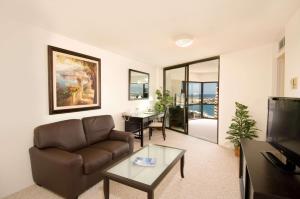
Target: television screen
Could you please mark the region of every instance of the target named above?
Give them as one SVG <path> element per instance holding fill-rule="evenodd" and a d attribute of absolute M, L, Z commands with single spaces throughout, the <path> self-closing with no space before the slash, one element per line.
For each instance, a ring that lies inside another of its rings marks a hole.
<path fill-rule="evenodd" d="M 270 98 L 269 101 L 268 124 L 267 133 L 267 141 L 277 148 L 287 156 L 292 159 L 299 164 L 300 150 L 300 99 L 284 98 Z"/>

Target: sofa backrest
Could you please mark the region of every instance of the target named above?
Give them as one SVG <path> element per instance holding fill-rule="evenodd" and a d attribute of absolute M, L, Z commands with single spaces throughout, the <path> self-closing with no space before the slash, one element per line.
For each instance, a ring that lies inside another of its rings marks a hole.
<path fill-rule="evenodd" d="M 42 125 L 34 129 L 34 144 L 36 147 L 41 149 L 50 147 L 54 147 L 59 148 L 63 150 L 70 151 L 70 152 L 79 149 L 83 147 L 87 144 L 82 123 L 82 121 L 78 119 L 73 119 L 69 120 L 61 121 L 58 122 Z"/>
<path fill-rule="evenodd" d="M 93 144 L 100 141 L 104 140 L 108 138 L 110 132 L 115 126 L 113 119 L 111 115 L 104 115 L 100 116 L 86 117 L 82 119 L 84 129 L 86 136 L 88 145 L 89 144 Z"/>

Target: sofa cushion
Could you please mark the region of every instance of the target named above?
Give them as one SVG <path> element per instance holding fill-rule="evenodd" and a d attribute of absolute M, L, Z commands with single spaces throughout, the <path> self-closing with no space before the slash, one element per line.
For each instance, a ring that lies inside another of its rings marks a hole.
<path fill-rule="evenodd" d="M 107 139 L 110 132 L 115 126 L 114 123 L 112 116 L 108 115 L 101 115 L 103 116 L 99 116 L 87 117 L 82 119 L 83 125 L 85 132 L 88 144 L 93 144 L 100 141 L 105 140 Z"/>
<path fill-rule="evenodd" d="M 122 156 L 122 155 L 129 154 L 129 144 L 127 142 L 119 141 L 108 140 L 106 141 L 102 141 L 96 144 L 89 146 L 92 148 L 102 149 L 112 153 L 112 158 L 115 159 L 116 159 Z"/>
<path fill-rule="evenodd" d="M 59 148 L 63 150 L 69 151 L 73 151 L 79 149 L 83 147 L 87 144 L 82 124 L 81 120 L 77 119 L 70 119 L 72 120 L 67 120 L 48 124 L 42 125 L 34 129 L 34 144 L 36 147 L 41 149 L 50 147 L 54 147 Z"/>
<path fill-rule="evenodd" d="M 83 149 L 73 152 L 81 155 L 83 159 L 84 171 L 85 174 L 89 174 L 94 172 L 98 170 L 105 165 L 111 161 L 112 161 L 112 153 L 111 153 L 107 151 L 96 148 L 92 148 L 88 147 Z"/>

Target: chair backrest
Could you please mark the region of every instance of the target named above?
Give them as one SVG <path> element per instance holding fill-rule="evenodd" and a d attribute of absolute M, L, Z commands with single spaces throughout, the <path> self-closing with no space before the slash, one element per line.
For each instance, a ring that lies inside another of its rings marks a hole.
<path fill-rule="evenodd" d="M 166 124 L 166 119 L 168 111 L 168 108 L 165 108 L 164 113 L 162 119 L 162 129 L 164 132 Z"/>

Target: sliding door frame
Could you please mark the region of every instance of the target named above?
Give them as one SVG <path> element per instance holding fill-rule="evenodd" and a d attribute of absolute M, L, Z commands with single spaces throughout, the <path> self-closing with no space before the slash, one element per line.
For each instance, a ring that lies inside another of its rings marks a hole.
<path fill-rule="evenodd" d="M 170 129 L 177 132 L 185 134 L 188 134 L 188 126 L 187 109 L 186 111 L 187 99 L 188 87 L 185 83 L 183 88 L 184 90 L 184 130 L 183 132 L 179 130 L 168 127 L 165 128 Z M 181 65 L 177 65 L 163 68 L 163 93 L 165 93 L 166 89 L 166 71 L 174 69 L 183 68 L 185 69 L 184 80 L 185 82 L 189 77 L 188 65 L 180 64 Z"/>
<path fill-rule="evenodd" d="M 218 109 L 217 128 L 217 145 L 219 142 L 219 118 L 220 96 L 220 56 L 212 56 L 214 57 L 210 57 L 202 59 L 184 63 L 170 66 L 166 67 L 163 68 L 163 93 L 165 93 L 166 89 L 166 71 L 179 68 L 185 68 L 185 82 L 189 82 L 189 66 L 193 64 L 210 61 L 214 60 L 218 60 L 218 90 L 217 88 L 218 96 L 218 103 L 217 105 Z M 188 97 L 189 91 L 188 84 L 185 84 L 184 88 L 185 90 L 184 97 L 185 95 L 185 101 L 184 108 L 185 106 L 184 117 L 185 122 L 184 127 L 184 132 L 182 132 L 178 130 L 167 127 L 166 128 L 173 130 L 180 133 L 186 134 L 188 135 L 188 109 Z M 216 142 L 211 142 L 214 143 Z"/>

